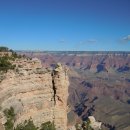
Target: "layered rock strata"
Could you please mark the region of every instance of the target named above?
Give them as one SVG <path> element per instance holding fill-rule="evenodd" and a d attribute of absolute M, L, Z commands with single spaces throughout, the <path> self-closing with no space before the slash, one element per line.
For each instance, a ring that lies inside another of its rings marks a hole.
<path fill-rule="evenodd" d="M 0 84 L 0 104 L 1 108 L 0 117 L 0 124 L 4 124 L 6 122 L 6 118 L 4 116 L 3 111 L 7 108 L 13 107 L 15 111 L 16 115 L 16 117 L 15 126 L 31 118 L 36 126 L 40 126 L 43 123 L 49 121 L 54 122 L 55 126 L 56 126 L 56 130 L 67 130 L 67 104 L 68 90 L 69 82 L 68 77 L 66 71 L 68 70 L 60 64 L 58 64 L 54 70 L 51 70 L 43 68 L 40 61 L 36 58 L 31 60 L 29 59 L 23 59 L 17 60 L 12 63 L 16 65 L 16 67 L 15 71 L 11 70 L 7 72 L 5 77 L 6 77 Z"/>

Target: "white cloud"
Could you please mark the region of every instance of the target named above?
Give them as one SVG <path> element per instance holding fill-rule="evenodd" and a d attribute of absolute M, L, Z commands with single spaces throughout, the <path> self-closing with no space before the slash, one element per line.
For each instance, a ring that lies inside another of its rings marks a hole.
<path fill-rule="evenodd" d="M 122 41 L 123 39 L 123 42 L 127 42 L 127 44 L 130 40 L 130 35 L 126 35 L 128 36 L 123 37 Z"/>

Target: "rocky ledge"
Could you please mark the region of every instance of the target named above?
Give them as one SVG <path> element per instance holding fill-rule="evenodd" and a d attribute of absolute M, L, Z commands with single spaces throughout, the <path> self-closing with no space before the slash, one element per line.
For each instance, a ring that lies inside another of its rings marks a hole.
<path fill-rule="evenodd" d="M 10 109 L 8 108 L 13 107 L 16 115 L 14 125 L 15 126 L 31 118 L 36 126 L 40 126 L 43 123 L 49 121 L 54 122 L 56 129 L 57 130 L 67 130 L 67 106 L 68 90 L 69 82 L 67 74 L 68 69 L 60 64 L 57 64 L 55 68 L 51 70 L 52 69 L 43 68 L 41 63 L 37 58 L 29 59 L 22 58 L 20 59 L 16 59 L 16 60 L 12 62 L 15 66 L 15 70 L 10 70 L 5 74 L 5 78 L 1 81 L 0 86 L 0 124 L 1 128 L 2 126 L 6 121 L 6 119 L 3 112 L 5 109 Z"/>

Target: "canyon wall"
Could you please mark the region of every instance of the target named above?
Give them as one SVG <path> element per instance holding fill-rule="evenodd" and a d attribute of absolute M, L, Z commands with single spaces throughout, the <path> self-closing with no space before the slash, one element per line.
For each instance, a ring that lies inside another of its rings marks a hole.
<path fill-rule="evenodd" d="M 55 126 L 56 126 L 56 130 L 67 130 L 67 106 L 68 90 L 69 82 L 67 74 L 67 68 L 63 67 L 60 63 L 53 70 L 45 68 L 42 67 L 41 63 L 38 59 L 34 58 L 32 60 L 23 58 L 24 59 L 18 59 L 12 62 L 16 65 L 16 70 L 10 70 L 5 74 L 4 75 L 4 79 L 1 81 L 0 86 L 0 126 L 6 122 L 6 119 L 3 113 L 3 111 L 7 108 L 13 107 L 16 115 L 15 127 L 18 124 L 22 123 L 26 120 L 32 118 L 33 121 L 36 126 L 40 126 L 43 123 L 49 121 L 54 122 Z"/>
<path fill-rule="evenodd" d="M 98 52 L 67 52 L 69 53 L 65 52 L 19 52 L 19 54 L 24 54 L 30 57 L 35 57 L 40 58 L 44 66 L 47 66 L 55 64 L 53 63 L 61 62 L 61 63 L 66 65 L 70 67 L 74 67 L 79 69 L 80 68 L 85 70 L 89 70 L 93 72 L 107 71 L 110 72 L 112 71 L 112 69 L 119 71 L 121 71 L 130 70 L 130 52 L 102 52 L 104 53 Z"/>

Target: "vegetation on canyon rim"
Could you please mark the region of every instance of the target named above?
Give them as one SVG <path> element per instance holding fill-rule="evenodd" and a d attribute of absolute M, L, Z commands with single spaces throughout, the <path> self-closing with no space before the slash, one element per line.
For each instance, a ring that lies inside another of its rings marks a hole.
<path fill-rule="evenodd" d="M 25 120 L 24 123 L 18 124 L 15 129 L 14 126 L 15 118 L 16 114 L 15 116 L 14 108 L 12 107 L 9 108 L 11 109 L 6 109 L 4 110 L 4 114 L 7 120 L 5 124 L 4 123 L 5 129 L 6 130 L 56 130 L 55 127 L 54 122 L 51 122 L 49 121 L 41 124 L 41 127 L 39 128 L 35 126 L 32 119 L 30 118 L 29 120 Z"/>
<path fill-rule="evenodd" d="M 0 56 L 0 71 L 2 72 L 6 72 L 10 69 L 14 69 L 15 67 L 16 66 L 12 64 L 11 61 L 17 59 L 15 58 L 19 58 L 21 57 L 17 55 L 16 52 L 13 51 L 8 49 L 7 47 L 0 47 L 0 51 L 1 55 L 2 53 L 6 53 Z M 11 57 L 10 55 L 9 57 L 9 53 L 12 53 Z"/>
<path fill-rule="evenodd" d="M 13 61 L 17 58 L 21 58 L 25 56 L 18 55 L 16 52 L 12 51 L 14 50 L 9 49 L 6 47 L 0 47 L 0 72 L 6 72 L 11 69 L 11 70 L 15 69 L 15 65 L 14 65 L 10 62 Z"/>
<path fill-rule="evenodd" d="M 85 121 L 82 122 L 84 123 L 78 124 L 77 122 L 76 126 L 75 124 L 76 130 L 94 130 L 91 125 L 91 121 L 89 119 Z M 100 128 L 100 130 L 101 130 L 101 129 Z"/>
<path fill-rule="evenodd" d="M 0 57 L 0 71 L 5 72 L 6 72 L 10 69 L 14 69 L 15 67 L 15 65 L 12 65 L 10 61 L 9 62 L 9 57 L 7 56 L 2 56 L 4 57 Z"/>
<path fill-rule="evenodd" d="M 91 123 L 89 119 L 86 121 L 85 121 L 81 124 L 76 124 L 75 128 L 76 126 L 76 130 L 95 130 L 91 127 L 90 123 Z"/>
<path fill-rule="evenodd" d="M 56 130 L 54 123 L 55 122 L 51 122 L 49 121 L 41 124 L 41 127 L 39 128 L 35 126 L 32 119 L 30 118 L 29 120 L 25 120 L 24 123 L 18 124 L 14 129 L 15 115 L 16 117 L 14 110 L 13 106 L 12 108 L 11 106 L 10 109 L 5 109 L 4 112 L 5 118 L 6 116 L 7 122 L 3 125 L 5 126 L 5 130 Z M 76 130 L 94 130 L 90 125 L 90 120 L 88 119 L 89 120 L 85 121 L 81 124 L 76 124 Z"/>

